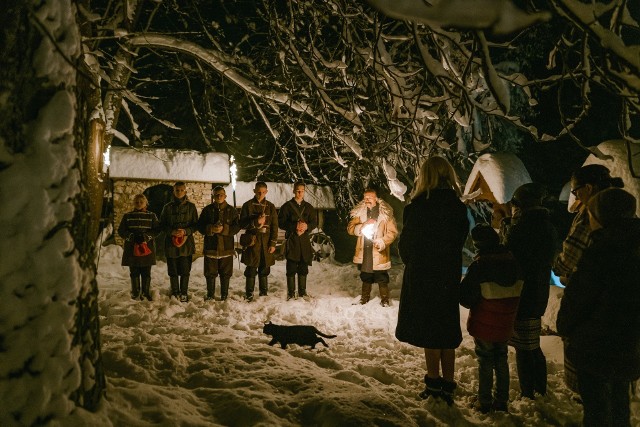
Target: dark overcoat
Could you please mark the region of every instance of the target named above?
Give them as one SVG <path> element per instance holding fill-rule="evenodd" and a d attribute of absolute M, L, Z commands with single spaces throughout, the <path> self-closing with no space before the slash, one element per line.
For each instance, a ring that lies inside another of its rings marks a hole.
<path fill-rule="evenodd" d="M 182 199 L 176 199 L 175 196 L 173 201 L 166 204 L 163 208 L 160 220 L 161 227 L 165 234 L 164 244 L 165 250 L 165 256 L 168 258 L 174 258 L 193 255 L 195 252 L 195 241 L 193 235 L 195 233 L 198 217 L 196 206 L 187 200 L 186 196 Z M 182 246 L 178 247 L 174 246 L 172 242 L 171 234 L 174 229 L 184 229 L 186 234 L 186 241 Z"/>
<path fill-rule="evenodd" d="M 234 237 L 240 229 L 239 221 L 239 217 L 236 209 L 225 201 L 221 204 L 215 203 L 206 206 L 202 211 L 198 219 L 197 226 L 198 231 L 204 236 L 203 254 L 212 256 L 221 257 L 231 256 L 235 254 L 235 248 Z M 223 226 L 222 232 L 215 234 L 208 232 L 209 227 L 218 224 Z"/>
<path fill-rule="evenodd" d="M 621 224 L 594 231 L 591 235 L 591 244 L 583 253 L 576 270 L 570 277 L 563 296 L 557 318 L 557 331 L 562 336 L 568 338 L 566 354 L 578 370 L 583 370 L 594 376 L 609 380 L 633 381 L 640 377 L 640 219 L 627 219 Z"/>
<path fill-rule="evenodd" d="M 256 268 L 260 267 L 261 254 L 264 257 L 265 267 L 269 267 L 275 264 L 275 255 L 268 252 L 270 247 L 275 247 L 277 243 L 278 229 L 278 220 L 276 208 L 273 204 L 265 199 L 259 203 L 255 197 L 244 203 L 241 209 L 240 220 L 240 226 L 246 233 L 255 234 L 256 238 L 256 244 L 249 247 L 243 248 L 241 260 L 246 266 Z M 257 220 L 263 212 L 266 217 L 264 226 L 261 233 Z"/>
<path fill-rule="evenodd" d="M 316 211 L 312 205 L 304 200 L 298 205 L 296 199 L 292 198 L 280 208 L 278 215 L 278 226 L 285 231 L 285 258 L 292 261 L 299 262 L 303 261 L 312 266 L 313 254 L 313 250 L 311 245 L 310 234 L 317 226 L 317 216 Z M 307 230 L 299 236 L 296 231 L 298 220 L 303 221 L 307 223 Z"/>
<path fill-rule="evenodd" d="M 400 256 L 405 265 L 396 332 L 396 336 L 399 340 L 418 347 L 436 349 L 453 349 L 458 347 L 463 339 L 460 324 L 459 291 L 462 269 L 462 249 L 469 230 L 469 222 L 465 205 L 461 202 L 453 190 L 445 189 L 435 189 L 417 196 L 403 211 L 403 227 L 399 241 Z"/>
<path fill-rule="evenodd" d="M 160 225 L 155 213 L 145 210 L 135 210 L 124 214 L 117 231 L 119 236 L 124 239 L 124 244 L 122 262 L 122 266 L 141 267 L 146 267 L 156 264 L 156 253 L 155 238 L 160 231 Z M 136 234 L 141 234 L 148 247 L 152 252 L 145 256 L 134 256 L 133 252 Z"/>

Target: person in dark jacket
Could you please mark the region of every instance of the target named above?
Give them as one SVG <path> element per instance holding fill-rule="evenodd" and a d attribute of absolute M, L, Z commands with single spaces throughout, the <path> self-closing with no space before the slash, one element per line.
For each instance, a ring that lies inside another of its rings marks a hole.
<path fill-rule="evenodd" d="M 186 193 L 187 191 L 185 182 L 175 182 L 173 189 L 173 200 L 164 206 L 160 218 L 161 227 L 165 234 L 165 255 L 167 259 L 167 265 L 171 288 L 171 296 L 176 298 L 183 302 L 189 302 L 188 287 L 193 255 L 195 251 L 195 241 L 193 236 L 195 232 L 198 218 L 197 210 L 194 204 L 188 201 Z"/>
<path fill-rule="evenodd" d="M 310 232 L 317 227 L 317 216 L 316 211 L 312 205 L 304 199 L 306 185 L 302 182 L 296 182 L 293 187 L 294 197 L 281 207 L 278 214 L 278 226 L 285 231 L 285 247 L 287 294 L 287 301 L 296 297 L 295 275 L 298 275 L 298 297 L 307 297 L 306 286 L 308 267 L 312 265 L 313 257 L 313 250 L 311 245 Z"/>
<path fill-rule="evenodd" d="M 547 379 L 546 359 L 539 344 L 542 325 L 541 319 L 545 312 L 548 302 L 550 288 L 551 268 L 557 249 L 557 233 L 551 221 L 549 211 L 542 206 L 544 191 L 538 183 L 528 183 L 517 188 L 510 202 L 512 211 L 511 224 L 506 235 L 503 239 L 508 249 L 513 253 L 523 271 L 524 283 L 515 325 L 515 333 L 509 343 L 516 349 L 516 363 L 522 397 L 533 399 L 536 393 L 546 395 Z"/>
<path fill-rule="evenodd" d="M 274 253 L 276 248 L 278 231 L 278 218 L 275 206 L 265 198 L 269 188 L 265 182 L 260 181 L 255 184 L 254 191 L 255 197 L 244 203 L 241 210 L 240 219 L 240 225 L 246 234 L 255 236 L 255 244 L 243 247 L 241 262 L 246 265 L 244 274 L 246 279 L 245 298 L 249 302 L 254 300 L 255 278 L 257 274 L 259 278 L 259 296 L 268 296 L 268 277 L 270 273 L 270 267 L 276 263 Z"/>
<path fill-rule="evenodd" d="M 619 188 L 612 188 L 600 191 L 590 199 L 587 205 L 591 225 L 594 230 L 591 235 L 591 245 L 585 249 L 565 289 L 557 319 L 557 331 L 562 336 L 568 338 L 565 350 L 576 369 L 579 391 L 584 409 L 583 426 L 630 426 L 629 394 L 631 382 L 640 378 L 640 287 L 637 282 L 640 275 L 640 219 L 634 217 L 637 202 L 633 195 Z"/>
<path fill-rule="evenodd" d="M 226 191 L 221 185 L 213 188 L 213 196 L 214 202 L 206 206 L 202 211 L 198 219 L 197 226 L 198 231 L 204 235 L 203 253 L 204 257 L 204 272 L 207 289 L 206 301 L 215 300 L 215 285 L 216 277 L 220 275 L 220 301 L 225 301 L 228 296 L 229 284 L 233 271 L 233 258 L 235 253 L 234 235 L 240 230 L 238 213 L 235 208 L 226 202 Z"/>
<path fill-rule="evenodd" d="M 431 396 L 444 399 L 448 404 L 453 404 L 453 395 L 456 384 L 454 380 L 455 350 L 463 340 L 460 324 L 459 289 L 462 273 L 462 249 L 469 230 L 469 221 L 466 207 L 460 200 L 460 191 L 454 170 L 446 159 L 437 156 L 429 158 L 422 164 L 410 204 L 403 209 L 403 227 L 399 242 L 399 253 L 405 265 L 400 301 L 397 326 L 395 334 L 399 340 L 424 349 L 426 363 L 425 390 L 419 394 L 423 399 Z"/>
<path fill-rule="evenodd" d="M 151 278 L 150 274 L 151 266 L 156 265 L 156 255 L 155 238 L 160 228 L 159 221 L 154 213 L 147 210 L 148 202 L 144 194 L 138 194 L 133 198 L 134 209 L 124 214 L 118 228 L 118 235 L 124 239 L 124 247 L 122 261 L 122 266 L 128 266 L 130 270 L 131 286 L 131 298 L 152 300 L 150 289 Z"/>
<path fill-rule="evenodd" d="M 484 414 L 492 410 L 508 412 L 509 383 L 508 348 L 507 342 L 513 333 L 514 323 L 523 286 L 522 276 L 517 261 L 509 250 L 499 243 L 499 236 L 489 224 L 479 224 L 472 229 L 471 234 L 477 253 L 461 283 L 461 305 L 470 309 L 467 321 L 467 330 L 474 339 L 479 373 L 478 397 L 475 408 Z M 496 396 L 492 396 L 494 370 L 496 381 Z"/>

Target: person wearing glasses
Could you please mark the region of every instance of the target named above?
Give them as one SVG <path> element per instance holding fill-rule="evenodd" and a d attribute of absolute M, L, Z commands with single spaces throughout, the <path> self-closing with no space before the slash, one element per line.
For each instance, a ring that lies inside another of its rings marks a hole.
<path fill-rule="evenodd" d="M 571 275 L 576 268 L 584 250 L 589 246 L 591 229 L 588 213 L 586 207 L 589 200 L 599 192 L 610 187 L 622 188 L 624 184 L 620 177 L 611 177 L 609 169 L 603 165 L 591 164 L 574 171 L 571 178 L 571 192 L 579 203 L 578 209 L 567 236 L 562 245 L 562 250 L 556 258 L 553 266 L 553 270 L 563 284 L 567 284 Z M 567 356 L 566 348 L 567 344 L 565 339 L 564 363 L 566 384 L 574 393 L 579 393 L 577 378 L 575 368 Z"/>
<path fill-rule="evenodd" d="M 228 296 L 229 283 L 233 272 L 234 240 L 234 235 L 240 231 L 239 216 L 235 208 L 226 202 L 226 191 L 221 185 L 213 188 L 213 197 L 214 201 L 203 209 L 197 223 L 197 230 L 204 235 L 204 244 L 203 248 L 204 260 L 204 273 L 206 281 L 207 291 L 205 301 L 215 300 L 215 285 L 216 277 L 220 276 L 220 300 L 225 301 Z"/>

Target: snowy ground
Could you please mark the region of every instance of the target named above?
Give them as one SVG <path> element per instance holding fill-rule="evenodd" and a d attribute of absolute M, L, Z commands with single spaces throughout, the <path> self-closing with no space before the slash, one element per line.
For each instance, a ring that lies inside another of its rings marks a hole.
<path fill-rule="evenodd" d="M 561 340 L 552 336 L 543 337 L 543 349 L 548 358 L 549 393 L 535 401 L 518 399 L 518 384 L 513 351 L 509 355 L 511 373 L 510 414 L 481 415 L 469 408 L 477 386 L 477 368 L 472 339 L 466 333 L 466 310 L 462 309 L 464 340 L 457 352 L 456 377 L 459 387 L 455 406 L 417 398 L 423 388 L 424 358 L 421 350 L 399 342 L 394 338 L 402 267 L 396 264 L 391 272 L 392 307 L 381 308 L 378 296 L 365 306 L 358 305 L 359 279 L 354 265 L 339 265 L 326 261 L 312 265 L 308 283 L 313 300 L 285 301 L 284 262 L 278 262 L 272 269 L 269 295 L 251 303 L 243 302 L 244 276 L 236 263 L 228 302 L 206 302 L 202 257 L 194 263 L 190 290 L 191 302 L 184 304 L 169 299 L 165 263 L 160 263 L 152 269 L 153 302 L 135 302 L 130 299 L 128 269 L 120 266 L 121 248 L 114 245 L 102 248 L 99 270 L 100 304 L 104 361 L 108 384 L 105 402 L 96 415 L 78 411 L 62 425 L 137 426 L 155 425 L 216 426 L 447 426 L 486 425 L 509 426 L 580 425 L 581 409 L 563 383 Z M 336 334 L 337 338 L 328 340 L 330 347 L 311 350 L 293 345 L 285 350 L 267 345 L 270 338 L 262 333 L 262 325 L 268 320 L 283 325 L 313 325 L 325 333 Z M 634 425 L 640 424 L 640 405 L 636 397 L 633 402 Z M 557 302 L 555 289 L 550 306 L 552 311 Z"/>

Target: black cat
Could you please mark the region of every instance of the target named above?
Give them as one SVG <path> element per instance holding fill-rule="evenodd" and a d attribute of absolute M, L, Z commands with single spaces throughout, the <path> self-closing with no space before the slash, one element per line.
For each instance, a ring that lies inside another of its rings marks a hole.
<path fill-rule="evenodd" d="M 264 325 L 263 330 L 264 333 L 273 337 L 273 338 L 269 343 L 269 345 L 273 345 L 279 342 L 284 350 L 288 344 L 296 344 L 301 346 L 308 345 L 314 350 L 316 343 L 322 343 L 326 348 L 329 345 L 321 338 L 316 335 L 319 335 L 326 338 L 335 338 L 337 335 L 327 335 L 319 331 L 313 326 L 304 325 L 284 326 L 274 324 L 270 322 Z"/>

